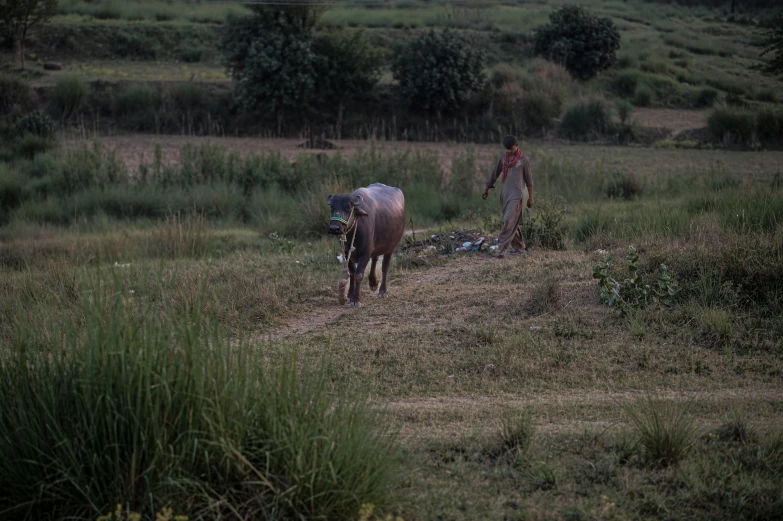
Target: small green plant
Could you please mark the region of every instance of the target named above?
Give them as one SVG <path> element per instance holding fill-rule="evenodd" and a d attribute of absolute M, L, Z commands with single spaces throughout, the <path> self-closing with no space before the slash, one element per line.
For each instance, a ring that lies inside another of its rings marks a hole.
<path fill-rule="evenodd" d="M 289 240 L 284 237 L 280 237 L 277 232 L 273 232 L 268 235 L 270 242 L 274 251 L 288 255 L 292 255 L 295 245 L 295 243 Z"/>
<path fill-rule="evenodd" d="M 609 273 L 611 266 L 611 258 L 606 258 L 603 264 L 594 266 L 593 277 L 598 280 L 598 284 L 601 302 L 620 309 L 621 314 L 626 315 L 630 309 L 642 308 L 650 304 L 662 304 L 670 307 L 679 291 L 679 284 L 671 276 L 665 264 L 661 264 L 656 286 L 652 287 L 644 282 L 638 272 L 639 255 L 635 247 L 631 246 L 628 254 L 625 258 L 628 262 L 628 278 L 620 282 L 613 278 Z"/>
<path fill-rule="evenodd" d="M 676 465 L 687 457 L 697 439 L 697 430 L 689 413 L 687 405 L 674 401 L 660 401 L 649 397 L 632 405 L 626 405 L 625 411 L 628 418 L 637 431 L 643 460 L 650 466 L 666 467 Z"/>
<path fill-rule="evenodd" d="M 531 215 L 525 219 L 522 228 L 522 232 L 528 246 L 539 246 L 543 248 L 558 250 L 565 250 L 565 241 L 568 231 L 563 222 L 567 215 L 567 206 L 561 197 L 539 199 L 535 207 L 529 211 Z"/>
<path fill-rule="evenodd" d="M 737 442 L 745 444 L 758 441 L 758 437 L 756 431 L 748 422 L 747 414 L 742 409 L 732 409 L 726 416 L 722 424 L 710 434 L 717 439 L 724 442 Z"/>
<path fill-rule="evenodd" d="M 55 128 L 54 123 L 48 115 L 39 111 L 32 111 L 17 122 L 17 131 L 20 136 L 24 136 L 30 134 L 44 138 L 49 138 L 53 136 Z"/>

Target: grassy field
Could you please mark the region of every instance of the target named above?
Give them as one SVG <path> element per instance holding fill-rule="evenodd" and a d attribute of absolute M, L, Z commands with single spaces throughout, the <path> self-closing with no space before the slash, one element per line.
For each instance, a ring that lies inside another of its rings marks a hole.
<path fill-rule="evenodd" d="M 0 193 L 8 194 L 10 171 L 67 173 L 76 160 L 97 170 L 67 191 L 20 203 L 0 230 L 0 340 L 2 455 L 0 511 L 18 504 L 28 486 L 41 490 L 40 497 L 7 519 L 41 519 L 40 512 L 90 519 L 114 510 L 115 502 L 149 517 L 167 505 L 193 519 L 240 519 L 325 515 L 339 518 L 468 519 L 777 519 L 783 500 L 783 320 L 783 253 L 781 153 L 525 144 L 536 180 L 536 208 L 527 217 L 531 253 L 499 260 L 483 253 L 449 254 L 448 235 L 468 229 L 491 239 L 500 227 L 495 194 L 485 203 L 476 191 L 498 148 L 350 142 L 324 160 L 301 154 L 294 141 L 217 140 L 210 144 L 178 138 L 112 140 L 99 161 L 76 142 L 32 160 L 5 164 Z M 399 248 L 392 266 L 390 296 L 379 300 L 365 285 L 361 309 L 337 305 L 338 244 L 326 236 L 325 191 L 376 180 L 403 186 L 412 223 L 442 237 L 434 253 L 423 247 Z M 621 282 L 628 277 L 624 257 L 632 244 L 639 250 L 642 281 L 657 289 L 662 262 L 681 288 L 671 304 L 613 308 L 601 303 L 594 268 L 612 256 L 611 274 Z M 125 169 L 131 179 L 119 189 L 144 209 L 156 197 L 182 206 L 178 215 L 167 205 L 151 214 L 126 213 L 111 189 L 90 184 Z M 84 418 L 125 418 L 140 436 L 111 446 L 126 430 L 86 420 L 75 425 L 64 411 L 87 411 L 92 403 L 101 413 Z M 75 382 L 117 382 L 94 395 L 111 397 L 115 412 L 107 411 L 67 375 L 79 375 Z M 273 431 L 286 447 L 262 449 L 285 458 L 258 465 L 257 441 Z M 169 393 L 123 405 L 126 391 L 145 388 L 144 377 Z M 232 161 L 256 166 L 252 191 L 234 194 L 245 182 L 232 174 Z M 183 422 L 160 423 L 167 413 L 138 407 L 170 403 Z M 46 466 L 26 466 L 13 454 L 46 453 Z M 245 474 L 248 467 L 275 481 L 273 495 Z M 311 403 L 313 414 L 289 418 L 292 403 Z M 311 471 L 283 464 L 297 458 L 324 463 Z M 306 187 L 288 191 L 285 179 L 298 170 Z M 56 410 L 54 431 L 40 430 L 42 416 Z M 330 415 L 336 404 L 367 403 L 371 409 L 349 409 Z M 57 439 L 93 439 L 59 452 Z M 328 442 L 308 450 L 298 440 L 311 435 Z M 188 443 L 204 448 L 210 459 L 189 457 Z M 547 249 L 544 237 L 562 237 L 565 249 Z M 90 475 L 73 463 L 96 454 Z M 221 204 L 198 193 L 233 194 Z M 137 459 L 134 447 L 157 455 L 155 460 Z M 191 381 L 201 365 L 215 376 Z M 476 182 L 472 190 L 450 183 L 454 178 Z M 456 204 L 447 212 L 431 191 Z M 205 411 L 201 421 L 185 420 L 193 409 Z M 43 190 L 46 176 L 21 190 Z M 145 443 L 170 439 L 172 451 Z M 214 207 L 251 209 L 215 214 Z M 359 460 L 373 463 L 362 470 L 348 463 Z M 313 483 L 300 494 L 293 483 Z"/>

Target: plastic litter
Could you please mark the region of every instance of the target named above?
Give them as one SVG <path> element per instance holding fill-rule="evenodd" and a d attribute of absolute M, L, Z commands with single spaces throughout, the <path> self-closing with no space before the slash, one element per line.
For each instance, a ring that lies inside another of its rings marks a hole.
<path fill-rule="evenodd" d="M 463 248 L 467 249 L 471 247 L 473 243 L 471 241 L 467 241 L 462 244 L 462 248 Z"/>

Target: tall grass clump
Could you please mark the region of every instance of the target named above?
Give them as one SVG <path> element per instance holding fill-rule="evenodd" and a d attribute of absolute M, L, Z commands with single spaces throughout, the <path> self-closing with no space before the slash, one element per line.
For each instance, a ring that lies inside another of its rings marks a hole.
<path fill-rule="evenodd" d="M 726 145 L 743 144 L 751 144 L 754 138 L 755 130 L 754 114 L 750 111 L 737 109 L 728 107 L 720 107 L 712 111 L 709 116 L 707 122 L 707 128 L 714 139 L 721 142 Z"/>
<path fill-rule="evenodd" d="M 105 273 L 88 284 L 78 278 L 62 296 L 62 305 L 75 306 L 80 320 L 57 319 L 51 311 L 29 316 L 23 305 L 16 312 L 17 333 L 0 348 L 0 511 L 7 520 L 60 519 L 91 519 L 121 504 L 149 518 L 167 505 L 194 518 L 230 516 L 245 519 L 356 518 L 363 503 L 386 507 L 392 476 L 393 438 L 381 426 L 379 415 L 362 402 L 329 391 L 325 373 L 302 375 L 295 360 L 268 366 L 257 349 L 242 341 L 230 341 L 213 317 L 204 313 L 206 297 L 198 296 L 173 309 L 159 281 L 137 280 L 131 293 L 111 274 Z M 159 305 L 150 306 L 147 299 L 157 296 Z M 31 317 L 39 327 L 26 327 Z"/>
<path fill-rule="evenodd" d="M 587 100 L 580 101 L 570 106 L 566 111 L 560 126 L 560 134 L 565 138 L 576 141 L 583 141 L 600 138 L 606 135 L 612 131 L 613 127 L 610 108 L 602 100 Z"/>
<path fill-rule="evenodd" d="M 60 116 L 63 120 L 67 120 L 72 116 L 79 113 L 86 105 L 90 95 L 90 87 L 81 77 L 74 75 L 67 75 L 58 79 L 52 92 L 50 102 L 54 113 Z"/>
<path fill-rule="evenodd" d="M 660 401 L 649 397 L 632 405 L 626 405 L 625 411 L 628 418 L 635 428 L 639 436 L 639 444 L 643 452 L 642 457 L 649 465 L 665 467 L 676 465 L 687 457 L 697 439 L 697 431 L 686 405 L 673 401 Z"/>

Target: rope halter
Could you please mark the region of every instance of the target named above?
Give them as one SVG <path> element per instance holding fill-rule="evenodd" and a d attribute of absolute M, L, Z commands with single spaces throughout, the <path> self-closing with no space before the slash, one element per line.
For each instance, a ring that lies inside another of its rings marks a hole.
<path fill-rule="evenodd" d="M 356 219 L 353 220 L 353 225 L 349 227 L 349 223 L 354 215 L 355 206 L 352 206 L 350 215 L 347 220 L 338 215 L 332 215 L 330 219 L 330 223 L 334 221 L 340 222 L 346 226 L 345 232 L 344 230 L 343 235 L 347 235 L 356 224 Z"/>

